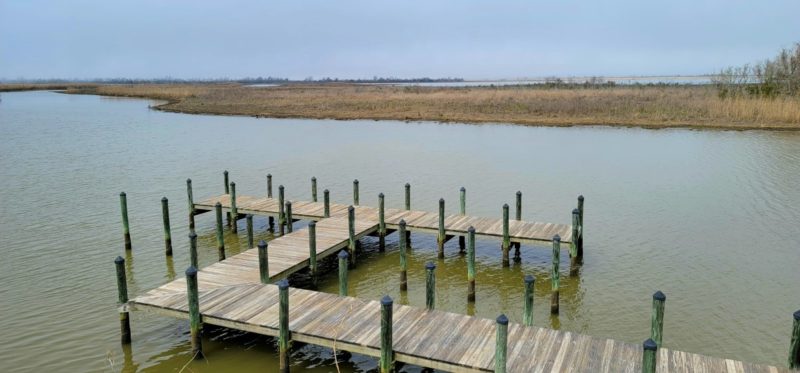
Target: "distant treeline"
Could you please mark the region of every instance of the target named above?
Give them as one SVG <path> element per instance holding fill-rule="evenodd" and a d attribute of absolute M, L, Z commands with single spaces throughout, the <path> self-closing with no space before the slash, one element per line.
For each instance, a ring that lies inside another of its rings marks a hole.
<path fill-rule="evenodd" d="M 268 76 L 270 77 L 249 77 L 237 79 L 226 78 L 206 79 L 181 79 L 168 77 L 153 79 L 138 79 L 122 78 L 90 79 L 28 79 L 0 80 L 0 83 L 7 84 L 56 84 L 79 83 L 110 84 L 207 84 L 211 83 L 270 84 L 307 83 L 331 83 L 335 82 L 346 83 L 423 83 L 446 82 L 463 82 L 464 78 L 431 78 L 427 77 L 417 78 L 375 77 L 371 79 L 343 79 L 326 77 L 317 79 L 310 77 L 300 80 L 291 80 L 287 78 Z"/>
<path fill-rule="evenodd" d="M 796 43 L 793 48 L 781 50 L 774 58 L 758 63 L 724 69 L 718 74 L 712 78 L 712 82 L 717 86 L 720 98 L 731 98 L 749 96 L 772 98 L 782 96 L 791 96 L 796 97 L 800 96 L 800 43 Z"/>

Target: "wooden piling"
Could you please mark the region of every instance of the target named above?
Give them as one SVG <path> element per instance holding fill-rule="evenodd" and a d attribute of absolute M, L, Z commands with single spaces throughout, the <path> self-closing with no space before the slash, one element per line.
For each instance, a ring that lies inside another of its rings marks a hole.
<path fill-rule="evenodd" d="M 197 235 L 193 229 L 189 233 L 190 247 L 190 265 L 198 269 L 198 264 L 197 241 Z"/>
<path fill-rule="evenodd" d="M 574 209 L 572 213 L 572 240 L 569 247 L 570 263 L 570 276 L 577 276 L 579 270 L 579 266 L 580 260 L 578 253 L 577 238 L 579 235 L 579 209 Z"/>
<path fill-rule="evenodd" d="M 533 314 L 534 292 L 534 286 L 535 280 L 534 276 L 530 275 L 526 275 L 524 278 L 525 289 L 524 296 L 523 324 L 526 326 L 533 326 Z"/>
<path fill-rule="evenodd" d="M 507 344 L 508 330 L 508 318 L 503 314 L 502 314 L 496 318 L 496 339 L 495 362 L 495 373 L 506 373 Z"/>
<path fill-rule="evenodd" d="M 503 235 L 501 247 L 502 249 L 502 267 L 510 267 L 509 253 L 510 247 L 509 222 L 509 208 L 508 204 L 504 204 L 502 208 L 502 229 Z"/>
<path fill-rule="evenodd" d="M 187 187 L 188 212 L 189 221 L 189 229 L 194 231 L 195 227 L 195 211 L 193 199 L 193 193 L 192 182 L 190 178 L 186 180 Z"/>
<path fill-rule="evenodd" d="M 399 223 L 399 240 L 400 262 L 400 291 L 407 291 L 407 262 L 406 258 L 407 252 L 406 227 L 406 223 L 404 219 L 401 219 Z"/>
<path fill-rule="evenodd" d="M 350 257 L 350 265 L 355 267 L 356 263 L 356 245 L 357 245 L 355 237 L 355 211 L 353 206 L 348 206 L 348 230 L 349 238 L 348 249 Z"/>
<path fill-rule="evenodd" d="M 561 239 L 559 235 L 554 235 L 552 242 L 552 260 L 551 283 L 551 314 L 559 314 L 559 276 L 560 254 L 560 241 Z"/>
<path fill-rule="evenodd" d="M 405 183 L 405 210 L 410 210 L 411 208 L 411 187 L 409 183 Z"/>
<path fill-rule="evenodd" d="M 125 260 L 119 255 L 115 260 L 116 273 L 118 289 L 118 298 L 120 306 L 124 306 L 128 301 L 127 284 L 125 268 Z M 119 314 L 120 321 L 121 343 L 124 344 L 129 344 L 131 341 L 131 333 L 129 312 L 125 311 L 121 311 Z"/>
<path fill-rule="evenodd" d="M 660 347 L 662 346 L 663 330 L 663 323 L 665 303 L 666 298 L 665 294 L 660 291 L 656 291 L 653 295 L 652 313 L 651 322 L 651 338 Z"/>
<path fill-rule="evenodd" d="M 440 198 L 439 203 L 438 231 L 437 243 L 438 259 L 444 259 L 444 245 L 446 240 L 445 229 L 445 200 L 442 198 Z"/>
<path fill-rule="evenodd" d="M 224 188 L 226 196 L 230 194 L 229 183 L 229 174 L 227 170 L 225 170 L 223 174 L 224 174 L 224 181 L 225 186 Z M 229 227 L 231 223 L 231 219 L 230 212 L 226 213 L 227 224 Z"/>
<path fill-rule="evenodd" d="M 222 223 L 223 225 L 222 216 L 222 206 L 218 201 L 215 205 L 216 225 L 216 229 L 217 247 L 220 261 L 225 260 L 225 248 Z"/>
<path fill-rule="evenodd" d="M 426 274 L 426 308 L 429 310 L 435 310 L 435 270 L 436 266 L 433 262 L 429 262 L 425 264 Z"/>
<path fill-rule="evenodd" d="M 128 215 L 126 193 L 121 191 L 120 196 L 120 202 L 122 219 L 125 250 L 132 250 L 132 244 L 130 235 Z"/>
<path fill-rule="evenodd" d="M 329 191 L 330 190 L 326 189 L 323 191 L 324 211 L 324 217 L 326 218 L 330 217 L 330 198 Z"/>
<path fill-rule="evenodd" d="M 800 369 L 800 310 L 793 313 L 793 328 L 791 338 L 789 354 L 789 367 L 792 369 Z"/>
<path fill-rule="evenodd" d="M 466 190 L 463 186 L 460 189 L 460 215 L 465 217 L 466 213 Z M 466 248 L 465 236 L 460 234 L 459 238 L 459 249 L 460 253 L 464 252 Z"/>
<path fill-rule="evenodd" d="M 188 303 L 190 326 L 190 331 L 191 347 L 193 359 L 203 359 L 201 332 L 202 332 L 202 322 L 199 305 L 199 298 L 197 276 L 197 269 L 191 265 L 186 271 L 186 278 Z"/>
<path fill-rule="evenodd" d="M 266 175 L 267 179 L 267 198 L 273 198 L 272 178 L 272 174 L 268 174 Z"/>
<path fill-rule="evenodd" d="M 379 224 L 378 228 L 379 242 L 379 250 L 384 252 L 385 248 L 385 238 L 386 234 L 385 215 L 385 197 L 383 193 L 378 194 L 379 199 L 378 204 L 379 205 L 378 212 L 378 216 Z"/>
<path fill-rule="evenodd" d="M 279 290 L 279 336 L 278 340 L 279 348 L 279 371 L 282 373 L 287 373 L 290 371 L 289 364 L 290 335 L 289 326 L 289 285 L 288 280 L 284 279 L 277 283 Z"/>
<path fill-rule="evenodd" d="M 353 205 L 358 207 L 359 203 L 359 182 L 356 178 L 353 182 Z"/>
<path fill-rule="evenodd" d="M 317 272 L 316 244 L 316 224 L 314 221 L 310 221 L 308 225 L 309 239 L 309 268 L 313 287 L 316 288 L 318 283 Z"/>
<path fill-rule="evenodd" d="M 577 239 L 575 239 L 577 242 L 577 256 L 579 261 L 581 261 L 583 257 L 583 237 L 584 219 L 583 221 L 584 213 L 584 198 L 581 194 L 578 197 L 579 222 L 579 231 L 578 229 L 579 234 Z"/>
<path fill-rule="evenodd" d="M 284 200 L 285 196 L 284 189 L 284 185 L 279 185 L 278 190 L 278 206 L 279 204 L 278 219 L 279 231 L 282 236 L 285 232 L 286 220 L 284 206 L 285 201 Z"/>
<path fill-rule="evenodd" d="M 238 211 L 236 203 L 236 186 L 234 182 L 230 182 L 230 211 L 229 224 L 233 232 L 236 233 L 238 232 L 238 223 L 237 225 L 238 217 Z"/>
<path fill-rule="evenodd" d="M 380 373 L 390 373 L 394 372 L 394 361 L 392 324 L 393 322 L 393 299 L 387 295 L 381 299 L 381 329 L 380 336 L 381 342 L 380 367 Z"/>
<path fill-rule="evenodd" d="M 260 281 L 264 284 L 268 284 L 270 280 L 269 272 L 268 253 L 268 245 L 265 240 L 261 240 L 258 245 L 258 255 L 259 269 Z"/>
<path fill-rule="evenodd" d="M 292 233 L 293 231 L 293 222 L 292 209 L 292 205 L 291 201 L 286 201 L 285 206 L 286 223 L 287 233 Z"/>
<path fill-rule="evenodd" d="M 161 201 L 162 211 L 162 217 L 164 233 L 165 251 L 166 256 L 172 256 L 172 250 L 171 233 L 169 215 L 169 211 L 168 200 L 166 197 L 162 197 Z"/>
<path fill-rule="evenodd" d="M 652 339 L 648 339 L 643 342 L 643 352 L 642 369 L 642 373 L 655 373 L 656 369 L 656 358 L 658 346 Z"/>
<path fill-rule="evenodd" d="M 347 250 L 341 250 L 338 255 L 339 277 L 339 296 L 348 296 L 348 277 L 349 255 Z"/>
<path fill-rule="evenodd" d="M 317 202 L 317 181 L 316 177 L 312 177 L 311 180 L 311 190 L 312 202 Z"/>
<path fill-rule="evenodd" d="M 468 302 L 474 303 L 476 298 L 475 281 L 475 230 L 471 225 L 468 229 L 467 244 L 467 266 L 468 288 Z"/>
<path fill-rule="evenodd" d="M 253 215 L 251 214 L 247 214 L 246 217 L 247 245 L 247 249 L 250 249 L 254 247 L 254 242 L 253 221 Z"/>
<path fill-rule="evenodd" d="M 521 191 L 517 191 L 516 195 L 515 212 L 515 221 L 522 221 L 522 195 Z M 514 257 L 514 262 L 521 262 L 521 251 L 520 253 L 521 245 L 520 241 L 512 244 L 515 248 Z"/>

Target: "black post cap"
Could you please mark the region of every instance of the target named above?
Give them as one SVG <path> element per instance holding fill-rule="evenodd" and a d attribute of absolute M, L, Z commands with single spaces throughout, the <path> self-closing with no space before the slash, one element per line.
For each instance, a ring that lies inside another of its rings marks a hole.
<path fill-rule="evenodd" d="M 579 201 L 583 201 L 584 200 L 584 196 L 583 195 L 579 195 L 578 198 Z"/>
<path fill-rule="evenodd" d="M 283 190 L 284 188 L 284 186 L 283 185 L 279 185 L 279 190 Z"/>
<path fill-rule="evenodd" d="M 393 304 L 393 300 L 390 296 L 386 295 L 381 299 L 381 304 L 384 306 L 392 306 Z"/>
<path fill-rule="evenodd" d="M 272 177 L 272 175 L 268 173 L 266 176 L 268 177 Z"/>
<path fill-rule="evenodd" d="M 316 181 L 316 177 L 312 177 L 311 179 L 312 181 Z"/>
<path fill-rule="evenodd" d="M 408 183 L 405 184 L 406 187 L 410 187 L 410 184 Z"/>
<path fill-rule="evenodd" d="M 185 272 L 186 276 L 191 277 L 192 277 L 196 276 L 198 271 L 197 270 L 194 266 L 190 266 Z"/>
<path fill-rule="evenodd" d="M 572 214 L 578 214 L 580 213 L 578 209 L 576 207 L 574 210 L 573 208 Z"/>
<path fill-rule="evenodd" d="M 522 194 L 522 192 L 521 191 L 517 191 L 516 194 L 517 196 L 521 196 Z"/>
<path fill-rule="evenodd" d="M 191 239 L 195 239 L 197 238 L 197 234 L 193 231 L 191 231 L 188 236 Z"/>
<path fill-rule="evenodd" d="M 468 229 L 468 233 L 470 233 L 474 234 L 475 232 L 475 228 L 472 226 L 471 225 Z"/>
<path fill-rule="evenodd" d="M 329 190 L 328 189 L 324 189 L 324 191 L 323 192 L 327 194 L 328 192 L 329 194 Z"/>
<path fill-rule="evenodd" d="M 192 182 L 191 178 L 187 178 L 186 182 L 187 180 L 187 183 L 191 183 Z"/>
<path fill-rule="evenodd" d="M 653 299 L 659 301 L 665 301 L 666 299 L 666 297 L 664 293 L 659 290 L 653 294 Z"/>
<path fill-rule="evenodd" d="M 285 290 L 289 288 L 289 283 L 287 279 L 283 279 L 279 281 L 276 284 L 280 290 Z"/>
<path fill-rule="evenodd" d="M 466 191 L 465 187 L 462 186 L 460 189 L 461 192 L 465 192 Z"/>
<path fill-rule="evenodd" d="M 643 342 L 643 346 L 644 350 L 649 351 L 656 351 L 658 346 L 657 346 L 656 342 L 649 338 Z"/>
<path fill-rule="evenodd" d="M 383 193 L 379 193 L 379 198 L 384 198 L 384 194 Z"/>
<path fill-rule="evenodd" d="M 432 262 L 427 262 L 425 266 L 426 270 L 434 270 L 436 267 L 436 265 Z"/>
<path fill-rule="evenodd" d="M 793 315 L 795 320 L 800 321 L 800 310 L 799 310 L 795 312 L 794 313 Z"/>
<path fill-rule="evenodd" d="M 560 242 L 561 240 L 561 239 L 560 235 L 556 234 L 557 235 L 553 236 L 553 241 L 557 241 Z"/>
<path fill-rule="evenodd" d="M 215 205 L 215 207 L 221 207 L 221 203 L 219 202 L 218 201 Z"/>
<path fill-rule="evenodd" d="M 497 317 L 496 322 L 501 325 L 508 325 L 509 320 L 505 314 L 502 314 Z"/>
<path fill-rule="evenodd" d="M 354 179 L 353 183 L 356 184 L 360 183 L 359 182 L 358 179 Z"/>
<path fill-rule="evenodd" d="M 266 248 L 268 246 L 266 241 L 264 240 L 260 240 L 257 246 L 260 248 Z"/>
<path fill-rule="evenodd" d="M 442 198 L 441 197 L 439 201 L 440 205 L 445 203 L 445 200 Z"/>
<path fill-rule="evenodd" d="M 533 283 L 535 282 L 535 278 L 534 276 L 529 274 L 524 277 L 524 282 L 527 284 Z"/>
<path fill-rule="evenodd" d="M 125 260 L 120 256 L 119 256 L 115 258 L 114 262 L 119 265 L 120 264 L 124 264 Z M 794 315 L 797 316 L 797 313 Z M 799 310 L 798 312 L 800 312 Z"/>
<path fill-rule="evenodd" d="M 226 170 L 224 170 L 224 174 L 228 174 L 228 171 Z"/>
<path fill-rule="evenodd" d="M 162 197 L 161 201 L 163 202 L 167 202 L 168 201 L 167 197 Z"/>
<path fill-rule="evenodd" d="M 503 206 L 503 209 L 506 210 L 510 207 L 508 205 L 506 202 Z"/>
<path fill-rule="evenodd" d="M 338 255 L 338 258 L 341 259 L 346 259 L 350 256 L 349 255 L 347 251 L 348 250 L 341 250 Z"/>
<path fill-rule="evenodd" d="M 122 193 L 121 191 L 119 195 L 122 197 L 126 196 L 126 193 L 123 191 Z"/>
<path fill-rule="evenodd" d="M 308 224 L 308 226 L 312 227 L 310 226 L 314 226 L 315 228 L 316 222 L 312 220 L 312 222 L 311 220 Z"/>
<path fill-rule="evenodd" d="M 399 223 L 399 225 L 405 226 L 406 224 L 405 220 L 403 219 L 401 219 Z"/>

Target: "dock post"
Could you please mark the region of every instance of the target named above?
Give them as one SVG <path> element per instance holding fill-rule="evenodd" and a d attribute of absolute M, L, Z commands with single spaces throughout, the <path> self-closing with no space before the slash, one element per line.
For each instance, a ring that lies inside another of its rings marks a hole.
<path fill-rule="evenodd" d="M 535 280 L 534 276 L 530 275 L 526 275 L 524 278 L 525 290 L 524 301 L 523 324 L 526 326 L 533 326 L 533 314 L 534 292 L 534 286 Z"/>
<path fill-rule="evenodd" d="M 353 182 L 353 205 L 358 207 L 359 203 L 359 182 L 356 178 Z"/>
<path fill-rule="evenodd" d="M 460 215 L 465 217 L 466 213 L 466 190 L 463 186 L 460 189 Z M 459 239 L 459 249 L 460 253 L 464 253 L 466 247 L 465 236 L 460 234 Z"/>
<path fill-rule="evenodd" d="M 122 218 L 123 228 L 124 241 L 125 245 L 125 250 L 131 250 L 132 246 L 130 234 L 129 225 L 127 206 L 127 200 L 125 192 L 120 192 L 120 202 Z"/>
<path fill-rule="evenodd" d="M 310 221 L 308 225 L 309 237 L 309 263 L 312 285 L 315 289 L 317 286 L 317 269 L 316 246 L 316 224 L 314 221 Z"/>
<path fill-rule="evenodd" d="M 385 248 L 385 238 L 386 234 L 385 215 L 385 197 L 383 193 L 378 194 L 379 200 L 378 218 L 379 222 L 378 230 L 379 240 L 379 250 L 384 252 Z"/>
<path fill-rule="evenodd" d="M 289 364 L 290 334 L 289 327 L 289 285 L 288 280 L 284 279 L 277 283 L 279 290 L 279 371 L 282 373 L 287 373 L 290 371 Z"/>
<path fill-rule="evenodd" d="M 216 225 L 216 231 L 217 245 L 220 262 L 225 259 L 225 251 L 223 231 L 222 224 L 222 209 L 221 205 L 218 201 L 215 205 Z"/>
<path fill-rule="evenodd" d="M 285 232 L 286 220 L 284 206 L 285 201 L 284 200 L 285 196 L 284 189 L 283 185 L 279 185 L 278 190 L 278 205 L 279 210 L 278 215 L 278 219 L 279 231 L 282 236 Z"/>
<path fill-rule="evenodd" d="M 381 299 L 381 344 L 380 367 L 380 373 L 390 373 L 394 372 L 394 360 L 392 331 L 393 323 L 393 299 L 387 295 Z"/>
<path fill-rule="evenodd" d="M 665 303 L 666 298 L 665 294 L 660 291 L 656 291 L 653 295 L 652 315 L 651 322 L 651 338 L 659 347 L 662 346 L 663 332 L 663 323 Z"/>
<path fill-rule="evenodd" d="M 406 254 L 407 250 L 406 231 L 406 223 L 404 219 L 401 219 L 399 223 L 399 230 L 400 272 L 400 291 L 407 291 L 407 265 Z"/>
<path fill-rule="evenodd" d="M 656 369 L 656 358 L 658 346 L 652 339 L 648 339 L 643 342 L 643 352 L 642 369 L 642 373 L 655 373 Z"/>
<path fill-rule="evenodd" d="M 261 240 L 258 245 L 258 255 L 259 267 L 260 281 L 264 284 L 268 284 L 270 279 L 269 276 L 268 251 L 268 246 L 267 241 Z"/>
<path fill-rule="evenodd" d="M 559 314 L 559 275 L 560 253 L 560 235 L 554 235 L 552 242 L 552 261 L 551 284 L 551 314 Z"/>
<path fill-rule="evenodd" d="M 411 210 L 411 187 L 409 183 L 405 183 L 405 210 Z"/>
<path fill-rule="evenodd" d="M 197 235 L 192 228 L 189 235 L 190 245 L 190 265 L 196 268 L 198 267 L 197 241 Z"/>
<path fill-rule="evenodd" d="M 323 191 L 324 211 L 324 217 L 326 218 L 330 217 L 330 198 L 329 191 L 330 190 L 326 189 Z"/>
<path fill-rule="evenodd" d="M 187 292 L 189 312 L 191 343 L 193 359 L 203 359 L 201 334 L 202 330 L 202 321 L 199 306 L 199 300 L 197 276 L 197 268 L 190 266 L 186 271 Z"/>
<path fill-rule="evenodd" d="M 311 188 L 312 202 L 317 202 L 317 181 L 316 177 L 312 177 L 311 180 Z"/>
<path fill-rule="evenodd" d="M 293 222 L 292 209 L 292 205 L 291 201 L 286 201 L 285 205 L 286 225 L 286 229 L 287 233 L 292 233 L 293 231 Z"/>
<path fill-rule="evenodd" d="M 502 247 L 502 267 L 510 267 L 509 254 L 510 246 L 509 223 L 509 208 L 508 204 L 504 204 L 502 209 L 503 213 L 503 217 L 502 228 L 503 235 L 501 249 Z"/>
<path fill-rule="evenodd" d="M 267 198 L 273 198 L 272 178 L 272 174 L 268 174 L 266 175 L 267 179 Z"/>
<path fill-rule="evenodd" d="M 251 214 L 247 214 L 246 216 L 246 220 L 247 242 L 247 249 L 252 249 L 254 246 L 253 220 L 253 215 Z"/>
<path fill-rule="evenodd" d="M 520 222 L 522 219 L 522 195 L 521 191 L 517 191 L 516 195 L 516 199 L 515 220 Z M 521 245 L 520 241 L 513 244 L 515 249 L 514 258 L 514 262 L 521 262 L 521 251 L 520 253 Z"/>
<path fill-rule="evenodd" d="M 237 225 L 238 217 L 238 210 L 236 204 L 236 186 L 234 182 L 230 182 L 230 200 L 231 198 L 230 207 L 230 217 L 229 224 L 233 232 L 236 233 L 238 232 L 238 223 Z"/>
<path fill-rule="evenodd" d="M 507 345 L 508 319 L 504 314 L 502 314 L 496 318 L 496 339 L 495 362 L 495 373 L 505 373 L 506 371 Z"/>
<path fill-rule="evenodd" d="M 224 174 L 224 181 L 225 185 L 224 190 L 226 195 L 230 195 L 229 182 L 229 174 L 227 170 L 225 170 L 223 174 Z M 231 223 L 231 219 L 230 212 L 226 213 L 227 224 L 229 227 Z"/>
<path fill-rule="evenodd" d="M 474 303 L 476 296 L 475 285 L 475 229 L 471 225 L 468 229 L 467 244 L 467 266 L 468 288 L 468 302 Z"/>
<path fill-rule="evenodd" d="M 444 246 L 446 238 L 445 231 L 445 222 L 444 224 L 445 216 L 445 200 L 442 198 L 440 198 L 439 203 L 439 208 L 438 231 L 437 241 L 438 253 L 438 258 L 443 260 L 444 256 Z"/>
<path fill-rule="evenodd" d="M 800 310 L 793 313 L 793 328 L 790 345 L 789 366 L 792 369 L 800 369 Z"/>
<path fill-rule="evenodd" d="M 354 267 L 356 264 L 356 247 L 357 245 L 355 237 L 355 212 L 353 206 L 348 206 L 348 230 L 349 236 L 348 249 L 350 257 L 350 264 Z"/>
<path fill-rule="evenodd" d="M 579 262 L 582 261 L 583 255 L 583 228 L 584 206 L 584 199 L 583 195 L 579 195 L 578 198 L 579 222 L 579 233 L 577 241 L 577 255 L 579 259 Z"/>
<path fill-rule="evenodd" d="M 128 301 L 127 284 L 125 268 L 124 264 L 125 260 L 119 255 L 115 260 L 116 273 L 118 289 L 119 306 L 124 306 Z M 129 344 L 131 341 L 131 330 L 130 325 L 129 312 L 125 311 L 121 311 L 119 315 L 120 317 L 121 344 Z"/>
<path fill-rule="evenodd" d="M 188 205 L 189 229 L 194 231 L 195 227 L 195 218 L 194 220 L 195 212 L 193 198 L 193 194 L 192 183 L 191 179 L 187 179 L 186 183 L 187 185 L 187 195 Z"/>
<path fill-rule="evenodd" d="M 433 262 L 429 262 L 425 264 L 426 272 L 426 308 L 429 310 L 435 310 L 435 270 L 436 266 Z"/>
<path fill-rule="evenodd" d="M 341 250 L 338 255 L 339 277 L 339 296 L 348 296 L 348 274 L 349 256 L 347 250 Z"/>
<path fill-rule="evenodd" d="M 162 216 L 164 233 L 165 249 L 165 254 L 168 256 L 172 256 L 172 250 L 171 233 L 169 215 L 169 211 L 168 200 L 166 197 L 162 197 L 161 201 L 162 211 Z"/>
<path fill-rule="evenodd" d="M 578 253 L 578 239 L 580 234 L 579 219 L 579 209 L 574 209 L 572 213 L 572 241 L 569 246 L 570 264 L 570 276 L 577 276 L 578 274 L 580 259 Z"/>

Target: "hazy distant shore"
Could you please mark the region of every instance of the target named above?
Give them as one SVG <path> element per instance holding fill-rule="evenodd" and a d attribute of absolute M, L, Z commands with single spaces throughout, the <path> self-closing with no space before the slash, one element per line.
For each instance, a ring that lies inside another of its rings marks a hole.
<path fill-rule="evenodd" d="M 233 84 L 141 84 L 127 85 L 75 84 L 33 85 L 0 85 L 0 92 L 42 89 L 63 91 L 67 93 L 146 98 L 167 101 L 155 108 L 165 111 L 198 114 L 241 115 L 279 118 L 360 119 L 480 123 L 504 123 L 541 126 L 566 126 L 599 125 L 653 128 L 691 128 L 800 130 L 800 101 L 796 98 L 719 98 L 717 90 L 710 86 L 683 85 L 625 86 L 585 85 L 550 86 L 544 85 L 516 85 L 489 87 L 438 87 L 332 84 L 291 84 L 282 86 L 257 88 Z"/>

